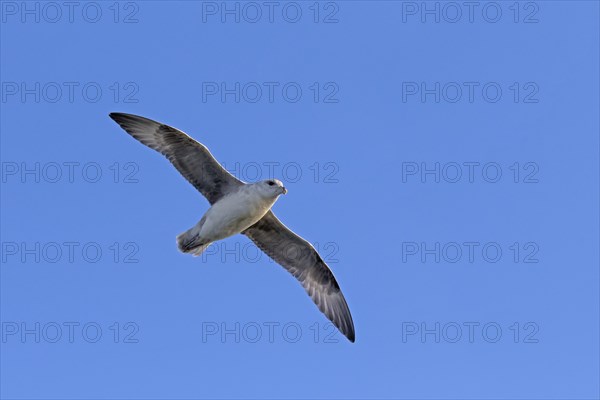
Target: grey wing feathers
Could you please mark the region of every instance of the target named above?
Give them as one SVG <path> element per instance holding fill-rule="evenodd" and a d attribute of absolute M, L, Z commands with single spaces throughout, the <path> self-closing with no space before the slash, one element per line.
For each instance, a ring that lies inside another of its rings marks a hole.
<path fill-rule="evenodd" d="M 146 118 L 134 115 L 122 113 L 111 113 L 110 117 L 116 122 L 128 133 L 142 143 L 166 156 L 169 160 L 184 177 L 213 204 L 226 194 L 244 184 L 220 165 L 205 146 L 191 138 L 183 132 L 174 128 Z"/>
<path fill-rule="evenodd" d="M 270 210 L 260 221 L 243 232 L 266 254 L 289 271 L 293 276 L 297 278 L 318 307 L 352 343 L 355 339 L 355 334 L 353 322 L 348 306 L 337 282 L 331 271 L 310 243 L 294 233 L 278 220 Z"/>

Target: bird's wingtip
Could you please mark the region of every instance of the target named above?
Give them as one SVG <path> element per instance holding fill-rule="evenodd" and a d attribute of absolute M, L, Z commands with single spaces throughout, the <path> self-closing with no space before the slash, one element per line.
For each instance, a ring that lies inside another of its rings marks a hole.
<path fill-rule="evenodd" d="M 348 332 L 344 334 L 350 342 L 353 343 L 355 342 L 355 332 L 353 328 Z"/>
<path fill-rule="evenodd" d="M 143 118 L 130 114 L 118 112 L 109 112 L 109 117 L 114 121 L 121 125 L 126 122 L 134 120 L 139 120 L 143 119 Z"/>

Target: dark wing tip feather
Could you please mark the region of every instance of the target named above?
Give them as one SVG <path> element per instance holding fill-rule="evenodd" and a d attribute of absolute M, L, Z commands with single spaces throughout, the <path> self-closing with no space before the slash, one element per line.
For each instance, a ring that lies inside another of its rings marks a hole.
<path fill-rule="evenodd" d="M 353 343 L 355 342 L 355 330 L 353 321 L 348 307 L 344 299 L 344 303 L 346 310 L 344 313 L 342 313 L 344 320 L 345 318 L 344 323 L 346 327 L 346 328 L 343 332 L 346 337 Z"/>
<path fill-rule="evenodd" d="M 130 114 L 123 113 L 117 112 L 111 112 L 110 114 L 109 112 L 109 117 L 119 124 L 128 120 L 133 120 L 137 118 L 141 119 L 142 117 L 137 116 Z"/>
<path fill-rule="evenodd" d="M 351 313 L 341 291 L 332 296 L 327 299 L 333 302 L 328 306 L 331 307 L 331 311 L 327 311 L 327 306 L 318 304 L 319 308 L 349 340 L 350 342 L 355 343 L 355 331 Z"/>
<path fill-rule="evenodd" d="M 307 277 L 315 283 L 316 283 L 322 292 L 320 297 L 312 296 L 309 291 L 309 294 L 318 307 L 351 342 L 355 342 L 355 332 L 352 317 L 349 308 L 338 283 L 332 271 L 316 252 L 315 253 L 318 259 L 316 265 L 320 267 Z"/>
<path fill-rule="evenodd" d="M 313 286 L 305 281 L 300 282 L 306 287 L 308 286 L 307 292 L 319 309 L 339 330 L 351 342 L 355 342 L 355 332 L 354 325 L 349 308 L 341 291 L 339 290 L 333 290 L 327 291 L 325 286 L 317 287 Z"/>
<path fill-rule="evenodd" d="M 154 120 L 144 117 L 138 115 L 118 112 L 109 112 L 109 117 L 122 126 L 127 124 L 134 123 L 143 124 L 151 126 L 158 126 L 162 125 L 162 124 Z"/>
<path fill-rule="evenodd" d="M 323 311 L 329 318 L 351 342 L 355 342 L 355 332 L 354 325 L 349 308 L 341 291 L 338 291 L 333 299 L 330 295 L 330 300 L 335 301 L 331 306 L 334 312 L 330 314 L 330 313 Z"/>
<path fill-rule="evenodd" d="M 119 113 L 115 112 L 111 112 L 109 115 L 110 118 L 118 124 L 121 125 L 125 122 L 127 115 L 128 114 Z"/>

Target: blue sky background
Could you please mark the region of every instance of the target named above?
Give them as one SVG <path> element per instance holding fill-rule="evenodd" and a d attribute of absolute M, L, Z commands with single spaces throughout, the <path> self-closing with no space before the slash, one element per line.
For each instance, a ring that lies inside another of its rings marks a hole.
<path fill-rule="evenodd" d="M 599 352 L 598 185 L 599 3 L 561 1 L 477 3 L 469 20 L 469 8 L 438 3 L 439 15 L 423 13 L 422 2 L 365 1 L 276 3 L 271 23 L 267 5 L 259 1 L 262 14 L 254 24 L 255 10 L 238 2 L 240 23 L 217 2 L 161 1 L 77 3 L 72 14 L 42 3 L 1 1 L 1 59 L 2 260 L 1 269 L 1 398 L 598 398 Z M 336 275 L 353 313 L 357 338 L 353 345 L 334 331 L 297 282 L 281 268 L 254 251 L 244 236 L 229 238 L 201 259 L 178 253 L 174 237 L 197 222 L 209 205 L 161 156 L 131 139 L 107 115 L 112 111 L 136 113 L 176 126 L 208 146 L 216 157 L 244 180 L 268 179 L 270 169 L 290 190 L 273 208 L 287 225 L 316 245 Z M 239 81 L 239 103 L 231 93 L 222 98 L 220 85 L 233 90 Z M 437 168 L 440 177 L 420 172 Z M 267 84 L 275 88 L 270 102 Z M 303 94 L 293 103 L 298 86 Z"/>

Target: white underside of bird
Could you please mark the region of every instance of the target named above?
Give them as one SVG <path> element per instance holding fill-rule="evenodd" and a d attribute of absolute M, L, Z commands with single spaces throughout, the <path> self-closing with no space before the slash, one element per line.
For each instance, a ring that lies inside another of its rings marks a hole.
<path fill-rule="evenodd" d="M 276 187 L 273 192 L 263 190 L 261 182 L 240 187 L 237 191 L 229 194 L 215 203 L 195 226 L 177 237 L 177 242 L 180 250 L 198 256 L 212 243 L 242 232 L 256 223 L 271 209 L 280 194 L 288 193 L 281 182 L 275 179 L 270 181 Z"/>

